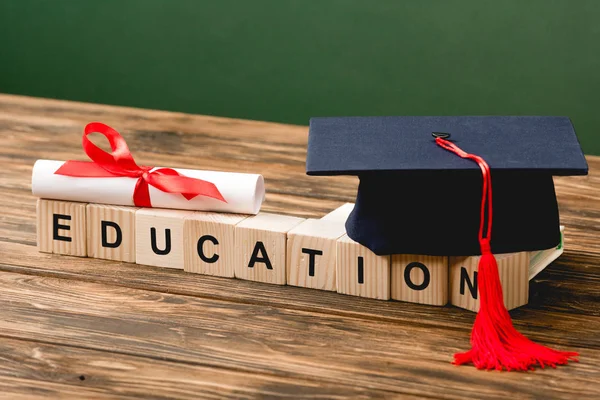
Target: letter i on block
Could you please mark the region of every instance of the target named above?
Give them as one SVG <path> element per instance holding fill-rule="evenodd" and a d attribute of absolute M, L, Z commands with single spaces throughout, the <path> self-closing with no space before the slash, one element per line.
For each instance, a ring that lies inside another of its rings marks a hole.
<path fill-rule="evenodd" d="M 95 204 L 88 204 L 86 208 L 87 214 L 87 248 L 88 257 L 120 261 L 133 263 L 136 261 L 135 244 L 135 214 L 138 208 L 134 207 L 130 207 Z"/>
<path fill-rule="evenodd" d="M 255 216 L 247 218 L 235 227 L 235 248 L 236 252 L 235 265 L 235 278 L 284 285 L 286 284 L 286 252 L 287 232 L 302 222 L 303 218 L 264 213 L 260 213 Z"/>
<path fill-rule="evenodd" d="M 236 225 L 248 217 L 246 215 L 206 212 L 196 212 L 185 218 L 184 227 L 184 270 L 187 272 L 234 278 L 235 255 L 236 251 L 234 234 Z"/>
<path fill-rule="evenodd" d="M 395 300 L 424 304 L 442 306 L 447 304 L 448 300 L 448 257 L 440 256 L 412 255 L 403 255 L 392 255 L 391 280 L 391 298 Z"/>
<path fill-rule="evenodd" d="M 378 256 L 367 248 L 349 238 L 346 234 L 337 240 L 337 289 L 338 293 L 384 300 L 390 300 L 390 256 Z"/>
<path fill-rule="evenodd" d="M 37 238 L 38 250 L 42 252 L 85 257 L 87 256 L 86 223 L 86 204 L 84 203 L 38 199 L 37 202 Z"/>
<path fill-rule="evenodd" d="M 135 229 L 136 239 L 136 263 L 139 264 L 180 269 L 184 269 L 184 219 L 194 212 L 188 211 L 164 209 L 145 208 L 137 210 L 135 215 L 136 223 Z"/>
<path fill-rule="evenodd" d="M 528 252 L 520 252 L 495 255 L 497 262 L 502 288 L 505 307 L 509 310 L 519 307 L 528 303 L 529 289 L 529 267 L 530 257 Z M 480 256 L 471 256 L 469 257 L 450 257 L 450 275 L 449 279 L 450 287 L 450 298 L 451 304 L 475 312 L 479 311 L 479 292 L 477 284 L 478 267 Z"/>
<path fill-rule="evenodd" d="M 287 284 L 291 285 L 331 291 L 336 291 L 336 240 L 346 233 L 343 223 L 325 220 L 308 219 L 289 231 L 287 235 Z"/>

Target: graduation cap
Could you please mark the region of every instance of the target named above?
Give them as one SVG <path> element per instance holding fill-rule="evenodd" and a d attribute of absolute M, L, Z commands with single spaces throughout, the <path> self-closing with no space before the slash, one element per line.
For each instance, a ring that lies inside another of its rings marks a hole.
<path fill-rule="evenodd" d="M 533 343 L 514 330 L 502 299 L 502 292 L 495 259 L 491 254 L 549 249 L 560 243 L 559 214 L 552 176 L 561 175 L 586 175 L 588 167 L 569 117 L 523 116 L 465 116 L 425 117 L 402 117 L 346 117 L 312 118 L 310 122 L 306 169 L 308 175 L 357 175 L 360 181 L 355 207 L 345 224 L 348 236 L 380 255 L 394 254 L 453 255 L 481 255 L 478 277 L 481 304 L 472 335 L 472 351 L 455 355 L 455 364 L 471 362 L 480 368 L 529 370 L 534 365 L 563 365 L 576 353 L 555 351 Z"/>

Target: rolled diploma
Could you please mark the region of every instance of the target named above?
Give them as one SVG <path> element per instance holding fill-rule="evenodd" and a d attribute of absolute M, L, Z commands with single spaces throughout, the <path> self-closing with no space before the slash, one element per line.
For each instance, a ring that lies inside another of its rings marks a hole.
<path fill-rule="evenodd" d="M 149 185 L 149 190 L 151 203 L 154 208 L 164 208 L 248 214 L 258 214 L 265 196 L 264 181 L 262 175 L 241 173 L 197 170 L 172 168 L 184 176 L 205 180 L 215 184 L 225 199 L 227 203 L 208 197 L 199 195 L 190 200 L 185 199 L 181 194 L 163 192 Z M 32 191 L 35 196 L 51 199 L 81 202 L 133 206 L 133 193 L 138 178 L 122 177 L 73 177 L 53 174 L 65 161 L 47 160 L 37 160 L 34 165 L 32 175 Z M 154 170 L 162 167 L 155 167 Z"/>

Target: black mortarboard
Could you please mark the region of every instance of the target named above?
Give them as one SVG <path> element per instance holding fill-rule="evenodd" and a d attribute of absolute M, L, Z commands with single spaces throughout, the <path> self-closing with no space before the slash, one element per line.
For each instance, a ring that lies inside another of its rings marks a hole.
<path fill-rule="evenodd" d="M 454 355 L 454 364 L 472 363 L 482 369 L 531 370 L 536 364 L 542 367 L 566 364 L 579 356 L 576 352 L 558 351 L 532 342 L 515 329 L 503 301 L 502 286 L 494 253 L 529 251 L 556 247 L 560 240 L 559 216 L 552 175 L 585 175 L 588 168 L 570 120 L 565 117 L 470 116 L 466 117 L 369 117 L 313 118 L 310 122 L 307 162 L 307 173 L 311 175 L 357 174 L 360 182 L 355 206 L 346 223 L 347 235 L 378 254 L 479 255 L 477 278 L 480 306 L 471 335 L 471 350 Z"/>
<path fill-rule="evenodd" d="M 436 145 L 432 132 L 450 133 L 450 140 L 465 151 L 482 157 L 489 164 L 494 188 L 493 201 L 494 222 L 491 243 L 494 253 L 540 250 L 555 247 L 560 241 L 558 210 L 552 175 L 586 175 L 588 168 L 570 119 L 566 117 L 520 116 L 477 116 L 425 117 L 412 116 L 408 117 L 343 117 L 311 118 L 310 123 L 306 170 L 309 175 L 357 175 L 360 180 L 356 204 L 346 223 L 347 235 L 378 254 L 480 255 L 478 236 L 482 187 L 481 173 L 476 163 L 460 158 Z"/>

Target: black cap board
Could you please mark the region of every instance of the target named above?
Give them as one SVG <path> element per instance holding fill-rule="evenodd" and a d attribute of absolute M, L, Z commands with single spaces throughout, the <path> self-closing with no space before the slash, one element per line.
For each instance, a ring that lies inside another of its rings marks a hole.
<path fill-rule="evenodd" d="M 566 117 L 542 116 L 461 116 L 433 117 L 408 116 L 404 117 L 313 117 L 310 122 L 306 170 L 308 175 L 357 175 L 360 181 L 355 206 L 345 225 L 349 236 L 378 254 L 480 255 L 478 236 L 482 187 L 481 173 L 476 163 L 458 157 L 436 145 L 432 132 L 449 133 L 451 141 L 468 153 L 476 154 L 486 160 L 490 167 L 493 187 L 494 220 L 491 245 L 494 253 L 540 250 L 558 246 L 560 239 L 558 208 L 552 175 L 586 175 L 588 167 L 570 119 Z"/>

